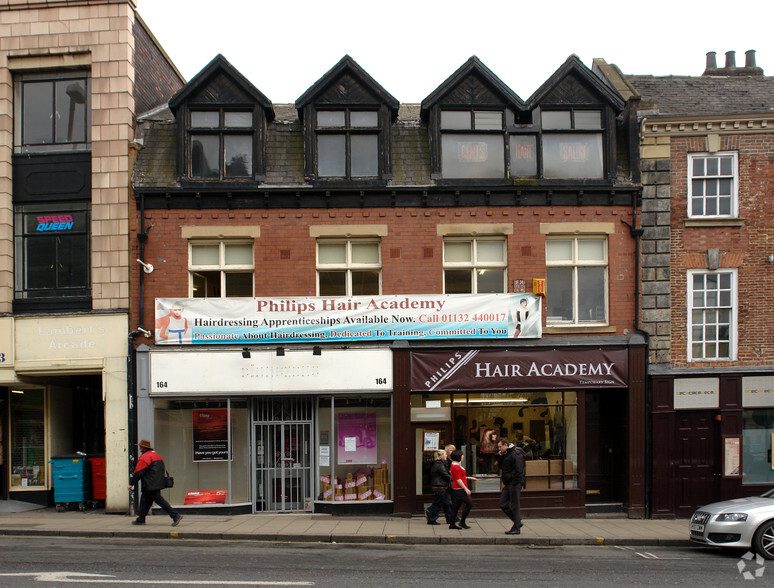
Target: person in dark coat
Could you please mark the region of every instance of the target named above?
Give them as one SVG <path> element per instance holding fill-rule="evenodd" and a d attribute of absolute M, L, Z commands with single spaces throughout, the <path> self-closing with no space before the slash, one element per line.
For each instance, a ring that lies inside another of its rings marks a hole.
<path fill-rule="evenodd" d="M 445 505 L 446 498 L 451 481 L 451 476 L 446 465 L 446 451 L 442 450 L 437 450 L 434 455 L 435 459 L 430 470 L 431 487 L 433 494 L 433 503 L 425 510 L 427 525 L 438 525 L 437 519 L 441 510 Z"/>
<path fill-rule="evenodd" d="M 505 533 L 513 536 L 519 534 L 522 526 L 520 511 L 520 493 L 525 484 L 525 465 L 524 452 L 521 448 L 512 446 L 506 438 L 501 438 L 498 443 L 499 459 L 503 486 L 499 503 L 499 507 L 513 523 L 512 528 Z"/>
<path fill-rule="evenodd" d="M 129 480 L 129 489 L 142 480 L 140 503 L 138 516 L 132 525 L 144 525 L 146 516 L 154 502 L 166 512 L 172 519 L 172 526 L 178 526 L 183 516 L 172 507 L 161 495 L 161 490 L 165 488 L 165 466 L 162 458 L 152 447 L 148 440 L 141 440 L 138 446 L 141 450 L 141 454 L 134 471 Z"/>

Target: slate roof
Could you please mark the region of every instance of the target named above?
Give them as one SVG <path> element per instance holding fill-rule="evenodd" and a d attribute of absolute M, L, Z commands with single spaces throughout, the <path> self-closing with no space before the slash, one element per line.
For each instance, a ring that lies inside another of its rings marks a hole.
<path fill-rule="evenodd" d="M 640 110 L 656 110 L 659 115 L 681 115 L 704 116 L 761 113 L 774 113 L 774 77 L 706 77 L 672 76 L 658 77 L 643 75 L 628 75 L 624 77 L 642 98 Z"/>

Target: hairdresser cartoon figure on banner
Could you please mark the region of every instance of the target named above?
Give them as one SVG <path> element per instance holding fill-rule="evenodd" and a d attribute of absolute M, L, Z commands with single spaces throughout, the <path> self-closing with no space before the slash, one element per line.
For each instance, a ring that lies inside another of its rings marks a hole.
<path fill-rule="evenodd" d="M 160 316 L 163 312 L 161 306 L 157 304 L 156 333 L 157 339 L 168 340 L 178 343 L 190 342 L 190 336 L 188 320 L 183 315 L 183 306 L 180 302 L 176 302 L 172 305 L 168 314 Z"/>

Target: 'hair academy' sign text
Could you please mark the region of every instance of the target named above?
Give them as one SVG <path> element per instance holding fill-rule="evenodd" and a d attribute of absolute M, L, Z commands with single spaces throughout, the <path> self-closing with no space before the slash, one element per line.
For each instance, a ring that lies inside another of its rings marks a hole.
<path fill-rule="evenodd" d="M 628 351 L 624 349 L 598 349 L 576 350 L 553 349 L 549 350 L 457 350 L 438 352 L 411 352 L 411 389 L 415 391 L 444 391 L 489 390 L 545 388 L 619 388 L 628 386 Z"/>

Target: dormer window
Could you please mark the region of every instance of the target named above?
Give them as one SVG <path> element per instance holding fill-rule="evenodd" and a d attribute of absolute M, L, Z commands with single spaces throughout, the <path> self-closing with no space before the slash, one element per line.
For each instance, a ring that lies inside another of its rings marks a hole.
<path fill-rule="evenodd" d="M 349 56 L 345 56 L 328 72 L 305 92 L 295 103 L 305 131 L 305 175 L 310 181 L 328 182 L 357 182 L 371 185 L 385 182 L 391 175 L 390 143 L 391 123 L 397 116 L 399 102 L 388 93 Z"/>
<path fill-rule="evenodd" d="M 223 182 L 236 183 L 257 182 L 265 179 L 266 126 L 275 117 L 271 102 L 232 66 L 222 55 L 218 55 L 168 102 L 177 121 L 178 135 L 178 172 L 183 183 L 208 183 Z"/>
<path fill-rule="evenodd" d="M 374 178 L 380 176 L 379 153 L 379 137 L 380 127 L 378 110 L 357 110 L 347 108 L 339 110 L 316 110 L 317 174 L 319 178 Z"/>
<path fill-rule="evenodd" d="M 253 134 L 253 111 L 216 110 L 191 110 L 189 126 L 190 166 L 190 177 L 195 178 L 218 179 L 251 177 L 254 171 L 253 156 L 254 132 Z"/>
<path fill-rule="evenodd" d="M 441 110 L 441 171 L 443 178 L 503 178 L 505 173 L 504 114 L 502 110 L 445 110 Z"/>
<path fill-rule="evenodd" d="M 543 110 L 541 114 L 543 169 L 543 177 L 554 179 L 568 178 L 587 179 L 602 179 L 604 175 L 604 162 L 602 112 L 600 109 L 562 109 L 560 110 Z"/>

